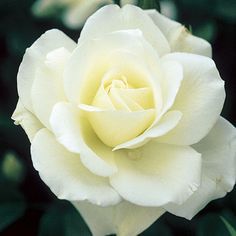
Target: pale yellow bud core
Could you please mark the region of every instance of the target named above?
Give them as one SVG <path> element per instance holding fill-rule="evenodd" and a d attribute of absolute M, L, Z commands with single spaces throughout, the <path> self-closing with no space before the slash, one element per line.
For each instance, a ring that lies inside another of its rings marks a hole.
<path fill-rule="evenodd" d="M 152 91 L 151 87 L 137 87 L 133 84 L 129 83 L 129 76 L 113 71 L 109 71 L 104 77 L 98 90 L 91 104 L 88 112 L 89 120 L 95 132 L 102 142 L 108 146 L 113 147 L 130 140 L 136 137 L 145 131 L 152 123 L 155 117 L 155 112 Z M 135 81 L 133 78 L 131 81 Z"/>

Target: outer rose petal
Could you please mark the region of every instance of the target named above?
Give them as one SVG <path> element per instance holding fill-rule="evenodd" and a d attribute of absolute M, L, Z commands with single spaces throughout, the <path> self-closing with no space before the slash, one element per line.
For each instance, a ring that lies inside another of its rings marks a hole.
<path fill-rule="evenodd" d="M 46 127 L 50 129 L 49 118 L 51 112 L 53 107 L 57 102 L 66 100 L 63 85 L 63 74 L 64 66 L 70 56 L 70 52 L 63 48 L 59 48 L 49 53 L 46 58 L 45 64 L 38 68 L 35 74 L 35 78 L 31 89 L 31 95 L 33 108 L 36 115 L 39 119 Z"/>
<path fill-rule="evenodd" d="M 68 51 L 72 51 L 76 45 L 74 41 L 72 40 L 62 32 L 58 30 L 54 29 L 46 32 L 38 39 L 34 43 L 31 47 L 27 49 L 24 56 L 18 72 L 17 79 L 18 93 L 22 103 L 26 109 L 34 113 L 32 105 L 31 96 L 31 90 L 37 68 L 43 63 L 45 59 L 47 54 L 53 50 L 61 47 L 65 47 Z"/>
<path fill-rule="evenodd" d="M 166 209 L 173 214 L 178 215 L 190 219 L 203 208 L 211 201 L 218 198 L 225 196 L 227 192 L 231 191 L 235 183 L 236 175 L 236 129 L 228 122 L 224 119 L 220 118 L 216 124 L 207 136 L 197 144 L 193 146 L 198 152 L 202 153 L 203 166 L 202 177 L 202 183 L 198 189 L 186 202 L 181 205 L 176 205 L 172 204 L 166 206 Z"/>
<path fill-rule="evenodd" d="M 110 183 L 124 199 L 138 205 L 147 206 L 161 206 L 170 202 L 181 204 L 196 190 L 200 183 L 201 171 L 201 155 L 190 147 L 184 146 L 179 146 L 160 144 L 156 142 L 150 142 L 139 149 L 118 151 L 116 161 L 118 169 L 117 173 L 110 177 Z"/>
<path fill-rule="evenodd" d="M 126 5 L 122 8 L 120 8 L 116 5 L 109 5 L 100 9 L 87 20 L 82 31 L 79 39 L 79 43 L 91 39 L 98 38 L 105 34 L 120 30 L 135 29 L 141 30 L 145 38 L 153 47 L 157 51 L 159 55 L 163 55 L 170 52 L 170 48 L 168 43 L 166 39 L 162 33 L 159 29 L 153 22 L 149 16 L 144 11 L 137 7 L 132 5 Z"/>
<path fill-rule="evenodd" d="M 77 154 L 73 154 L 69 152 L 55 140 L 54 136 L 46 129 L 41 129 L 36 135 L 32 142 L 31 153 L 34 168 L 39 171 L 40 176 L 44 182 L 48 185 L 54 194 L 59 198 L 73 201 L 78 200 L 87 200 L 95 204 L 104 206 L 116 204 L 121 200 L 120 196 L 117 193 L 109 184 L 106 178 L 96 176 L 87 170 L 80 161 L 80 156 Z"/>
<path fill-rule="evenodd" d="M 225 97 L 224 82 L 221 78 L 213 60 L 207 57 L 192 54 L 180 53 L 173 53 L 165 56 L 165 58 L 175 60 L 182 64 L 184 77 L 182 81 L 181 86 L 171 110 L 179 110 L 183 115 L 177 126 L 166 135 L 158 138 L 158 141 L 172 144 L 183 145 L 191 145 L 200 141 L 205 136 L 206 136 L 214 125 L 218 118 L 222 109 Z"/>
<path fill-rule="evenodd" d="M 181 64 L 180 63 L 176 63 L 176 61 L 166 60 L 162 58 L 161 63 L 162 75 L 160 80 L 161 86 L 161 90 L 163 102 L 163 106 L 160 114 L 159 117 L 167 111 L 168 111 L 173 104 L 180 88 L 183 78 L 183 69 Z"/>
<path fill-rule="evenodd" d="M 26 109 L 25 109 L 20 100 L 19 99 L 15 110 L 11 118 L 16 121 L 14 123 L 17 125 L 21 125 L 24 130 L 26 133 L 31 143 L 35 135 L 43 126 L 40 122 L 31 112 Z"/>
<path fill-rule="evenodd" d="M 212 51 L 210 43 L 203 39 L 192 35 L 186 28 L 179 23 L 168 18 L 158 12 L 159 11 L 153 10 L 147 10 L 146 12 L 152 19 L 155 24 L 156 24 L 167 39 L 170 45 L 172 53 L 173 52 L 185 52 L 202 55 L 204 56 L 211 57 L 212 55 Z"/>
<path fill-rule="evenodd" d="M 135 236 L 139 234 L 147 228 L 157 219 L 165 212 L 162 208 L 152 208 L 137 206 L 125 201 L 123 201 L 117 205 L 110 207 L 100 207 L 89 203 L 85 202 L 72 202 L 81 214 L 85 220 L 94 236 L 102 236 L 106 235 L 115 234 L 118 236 Z"/>
<path fill-rule="evenodd" d="M 87 121 L 80 113 L 79 108 L 72 105 L 72 104 L 62 102 L 55 105 L 51 114 L 50 121 L 52 129 L 58 141 L 65 147 L 70 151 L 75 153 L 79 153 L 81 161 L 91 172 L 97 175 L 104 176 L 109 176 L 117 171 L 114 161 L 113 157 L 114 153 L 97 138 Z M 87 145 L 91 144 L 91 148 Z"/>

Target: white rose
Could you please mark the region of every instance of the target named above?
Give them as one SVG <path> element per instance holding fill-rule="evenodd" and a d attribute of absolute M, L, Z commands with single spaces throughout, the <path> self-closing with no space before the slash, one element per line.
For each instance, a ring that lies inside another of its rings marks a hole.
<path fill-rule="evenodd" d="M 236 166 L 236 132 L 233 126 L 220 116 L 225 97 L 224 84 L 212 59 L 210 45 L 202 39 L 193 36 L 179 23 L 172 21 L 153 10 L 146 12 L 135 6 L 127 5 L 121 9 L 115 5 L 109 5 L 99 10 L 87 20 L 77 44 L 60 31 L 54 29 L 46 32 L 26 51 L 17 76 L 19 101 L 12 118 L 24 128 L 31 142 L 31 155 L 35 169 L 39 171 L 41 178 L 59 198 L 71 201 L 81 213 L 94 235 L 103 235 L 115 233 L 122 236 L 138 235 L 166 211 L 190 219 L 210 201 L 223 196 L 233 188 L 235 182 Z"/>

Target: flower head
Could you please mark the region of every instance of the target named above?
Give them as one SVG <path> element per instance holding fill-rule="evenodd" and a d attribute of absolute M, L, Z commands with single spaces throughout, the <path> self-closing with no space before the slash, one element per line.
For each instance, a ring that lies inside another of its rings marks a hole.
<path fill-rule="evenodd" d="M 192 35 L 181 25 L 163 16 L 154 10 L 144 11 L 137 7 L 130 5 L 120 8 L 114 4 L 102 8 L 88 19 L 81 33 L 77 44 L 59 30 L 50 30 L 43 35 L 26 51 L 18 73 L 18 85 L 19 101 L 12 118 L 24 128 L 31 142 L 31 155 L 35 169 L 39 171 L 41 178 L 59 198 L 71 201 L 82 214 L 94 235 L 104 235 L 114 233 L 121 235 L 136 235 L 145 229 L 166 211 L 190 219 L 210 201 L 223 196 L 234 187 L 235 179 L 235 168 L 236 132 L 233 126 L 220 116 L 225 97 L 224 83 L 219 74 L 215 64 L 211 58 L 211 47 L 209 43 Z"/>

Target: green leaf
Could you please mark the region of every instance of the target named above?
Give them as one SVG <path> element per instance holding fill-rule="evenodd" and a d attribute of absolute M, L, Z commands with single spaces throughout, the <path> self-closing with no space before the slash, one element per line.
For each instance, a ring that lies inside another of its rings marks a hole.
<path fill-rule="evenodd" d="M 89 230 L 81 217 L 77 211 L 70 203 L 66 201 L 59 200 L 54 203 L 51 206 L 48 210 L 43 216 L 40 223 L 39 236 L 78 236 L 78 235 L 85 236 L 91 235 L 89 231 Z"/>
<path fill-rule="evenodd" d="M 197 225 L 196 236 L 206 236 L 210 235 L 219 236 L 227 236 L 228 234 L 227 230 L 220 219 L 218 214 L 216 214 L 210 213 L 198 219 Z"/>
<path fill-rule="evenodd" d="M 160 11 L 160 5 L 159 0 L 138 0 L 138 4 L 137 5 L 143 9 L 155 9 L 159 11 Z"/>
<path fill-rule="evenodd" d="M 224 223 L 226 227 L 227 228 L 230 235 L 231 236 L 236 236 L 236 231 L 233 227 L 225 218 L 221 216 L 220 219 L 221 217 L 221 219 Z"/>
<path fill-rule="evenodd" d="M 2 185 L 0 188 L 1 195 L 0 196 L 0 232 L 1 232 L 7 227 L 24 215 L 24 213 L 26 209 L 26 204 L 23 196 L 19 191 L 15 189 L 10 185 L 6 186 Z"/>

